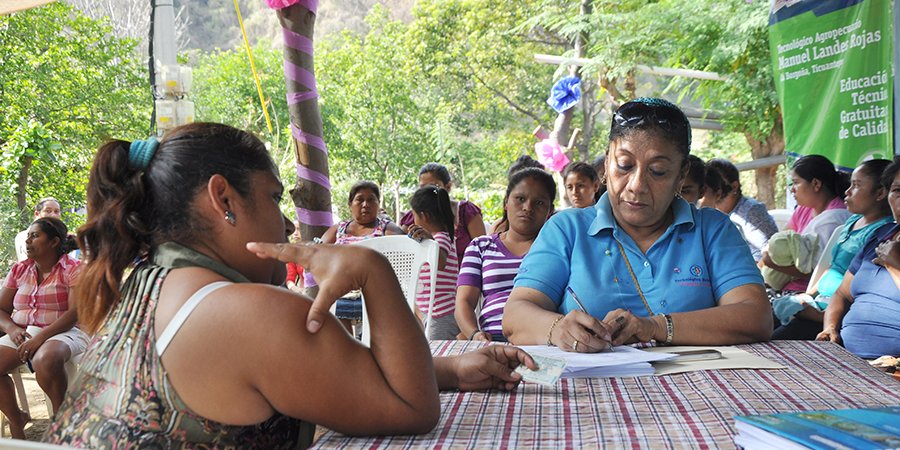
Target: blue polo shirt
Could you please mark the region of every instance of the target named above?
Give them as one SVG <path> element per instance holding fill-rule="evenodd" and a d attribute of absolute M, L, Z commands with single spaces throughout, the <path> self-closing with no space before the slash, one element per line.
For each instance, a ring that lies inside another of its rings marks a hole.
<path fill-rule="evenodd" d="M 554 214 L 544 226 L 521 264 L 514 286 L 533 288 L 547 295 L 557 306 L 559 312 L 564 314 L 579 308 L 566 290 L 570 286 L 592 316 L 603 319 L 609 311 L 622 308 L 642 317 L 649 314 L 639 295 L 616 241 L 621 243 L 640 286 L 654 314 L 693 311 L 716 306 L 720 297 L 733 288 L 748 284 L 763 285 L 763 279 L 748 246 L 729 217 L 717 210 L 709 208 L 697 209 L 679 198 L 673 202 L 674 222 L 644 255 L 636 244 L 615 222 L 608 195 L 604 194 L 592 208 L 570 209 Z"/>

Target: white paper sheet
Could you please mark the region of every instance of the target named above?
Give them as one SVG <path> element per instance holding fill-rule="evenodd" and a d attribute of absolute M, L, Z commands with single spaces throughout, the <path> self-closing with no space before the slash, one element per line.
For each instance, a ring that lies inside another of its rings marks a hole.
<path fill-rule="evenodd" d="M 596 353 L 579 353 L 563 351 L 557 347 L 545 346 L 520 346 L 523 350 L 529 353 L 567 360 L 567 364 L 562 376 L 564 378 L 584 378 L 607 377 L 641 376 L 652 375 L 655 371 L 649 362 L 671 359 L 674 355 L 663 353 L 650 353 L 628 346 L 616 346 L 613 350 Z"/>

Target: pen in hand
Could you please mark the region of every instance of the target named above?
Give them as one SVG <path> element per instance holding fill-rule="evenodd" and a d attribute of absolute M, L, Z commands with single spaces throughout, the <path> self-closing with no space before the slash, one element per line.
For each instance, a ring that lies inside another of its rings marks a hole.
<path fill-rule="evenodd" d="M 571 286 L 567 286 L 566 289 L 581 311 L 589 314 L 584 306 L 578 297 L 575 293 Z M 608 350 L 613 351 L 613 347 L 610 342 L 607 342 Z M 594 334 L 592 330 L 590 334 Z"/>

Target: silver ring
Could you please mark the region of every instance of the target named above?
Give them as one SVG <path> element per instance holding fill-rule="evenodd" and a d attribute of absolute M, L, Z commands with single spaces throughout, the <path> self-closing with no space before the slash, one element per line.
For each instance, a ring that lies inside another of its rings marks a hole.
<path fill-rule="evenodd" d="M 574 342 L 573 348 L 574 349 L 572 350 L 577 352 L 577 347 L 579 343 L 576 339 Z"/>

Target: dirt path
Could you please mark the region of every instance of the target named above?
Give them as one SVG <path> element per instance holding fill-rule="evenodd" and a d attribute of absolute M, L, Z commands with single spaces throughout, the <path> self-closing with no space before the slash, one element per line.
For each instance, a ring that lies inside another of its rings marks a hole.
<path fill-rule="evenodd" d="M 34 374 L 22 374 L 23 383 L 28 397 L 29 410 L 32 420 L 25 428 L 26 438 L 30 441 L 39 441 L 49 426 L 49 418 L 47 405 L 45 396 L 35 380 Z M 4 421 L 4 426 L 2 432 L 2 437 L 9 437 L 8 427 Z"/>

